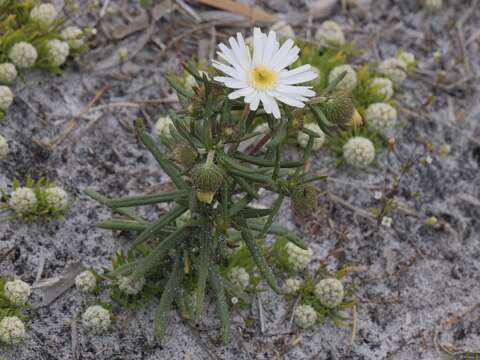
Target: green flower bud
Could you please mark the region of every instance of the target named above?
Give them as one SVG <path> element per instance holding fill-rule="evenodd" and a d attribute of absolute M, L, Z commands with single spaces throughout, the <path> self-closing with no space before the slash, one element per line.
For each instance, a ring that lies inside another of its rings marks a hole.
<path fill-rule="evenodd" d="M 308 185 L 304 185 L 295 188 L 291 195 L 291 203 L 293 208 L 299 215 L 303 216 L 307 216 L 313 213 L 313 212 L 317 206 L 317 192 L 315 187 Z"/>
<path fill-rule="evenodd" d="M 191 179 L 197 192 L 197 197 L 199 201 L 206 203 L 211 203 L 215 194 L 224 182 L 224 178 L 223 173 L 220 167 L 216 165 L 213 161 L 214 152 L 210 152 L 207 159 L 205 163 L 196 165 L 192 170 Z"/>
<path fill-rule="evenodd" d="M 185 167 L 191 167 L 195 162 L 197 155 L 195 151 L 189 144 L 185 143 L 179 143 L 174 145 L 173 150 L 173 156 L 175 161 Z"/>
<path fill-rule="evenodd" d="M 331 95 L 327 97 L 325 101 L 319 104 L 327 119 L 331 122 L 337 125 L 342 128 L 348 126 L 352 120 L 352 118 L 358 114 L 354 106 L 351 96 L 347 92 L 343 91 L 336 91 Z"/>

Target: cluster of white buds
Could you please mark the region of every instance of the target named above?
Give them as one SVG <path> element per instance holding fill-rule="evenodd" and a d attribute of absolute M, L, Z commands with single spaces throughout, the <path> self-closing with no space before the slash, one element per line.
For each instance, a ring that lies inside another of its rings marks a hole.
<path fill-rule="evenodd" d="M 339 25 L 335 22 L 330 20 L 322 23 L 320 27 L 316 32 L 315 36 L 315 40 L 317 40 L 320 46 L 324 47 L 344 45 L 345 43 L 345 37 L 343 32 Z"/>
<path fill-rule="evenodd" d="M 319 135 L 319 137 L 315 137 L 313 143 L 312 150 L 315 151 L 321 148 L 323 145 L 325 141 L 325 135 L 324 133 L 319 126 L 315 123 L 308 123 L 304 125 L 304 129 L 305 128 Z M 299 131 L 297 136 L 297 140 L 299 144 L 302 148 L 306 148 L 307 145 L 310 137 L 309 135 L 301 131 Z"/>
<path fill-rule="evenodd" d="M 406 70 L 407 70 L 405 62 L 397 58 L 388 58 L 381 63 L 378 68 L 378 72 L 384 76 L 390 79 L 396 86 L 400 86 L 404 82 L 406 78 Z"/>
<path fill-rule="evenodd" d="M 13 95 L 10 89 L 6 86 L 0 86 L 0 111 L 7 111 L 13 101 Z"/>
<path fill-rule="evenodd" d="M 337 88 L 348 91 L 352 91 L 356 87 L 357 83 L 357 75 L 355 71 L 351 66 L 347 64 L 342 64 L 344 65 L 339 65 L 333 68 L 330 72 L 328 76 L 328 83 L 331 84 L 342 74 L 345 72 L 343 79 L 337 84 Z"/>
<path fill-rule="evenodd" d="M 415 68 L 416 64 L 415 55 L 412 53 L 404 51 L 400 51 L 397 55 L 396 58 L 404 63 L 404 65 L 407 70 L 411 70 Z"/>
<path fill-rule="evenodd" d="M 242 267 L 236 267 L 232 268 L 228 275 L 228 278 L 232 284 L 239 288 L 243 290 L 247 288 L 250 282 L 250 276 L 248 272 Z"/>
<path fill-rule="evenodd" d="M 273 31 L 281 38 L 289 38 L 287 39 L 295 38 L 295 33 L 293 29 L 289 24 L 284 21 L 279 21 L 275 23 L 271 26 L 271 31 Z"/>
<path fill-rule="evenodd" d="M 343 301 L 344 295 L 344 290 L 343 285 L 338 279 L 334 278 L 326 278 L 317 283 L 314 289 L 314 294 L 321 304 L 329 308 L 334 308 L 338 306 Z"/>
<path fill-rule="evenodd" d="M 44 26 L 49 26 L 53 24 L 57 17 L 57 12 L 55 8 L 52 4 L 46 3 L 35 6 L 31 11 L 30 14 L 30 19 Z"/>
<path fill-rule="evenodd" d="M 4 294 L 7 299 L 14 305 L 19 306 L 25 305 L 31 293 L 31 287 L 25 282 L 19 279 L 11 281 L 7 281 L 4 286 Z"/>
<path fill-rule="evenodd" d="M 68 195 L 64 189 L 60 187 L 56 186 L 45 189 L 45 193 L 46 201 L 49 206 L 57 210 L 65 210 L 68 205 Z"/>
<path fill-rule="evenodd" d="M 305 250 L 290 242 L 286 243 L 286 251 L 288 255 L 288 260 L 290 264 L 294 270 L 299 271 L 303 270 L 307 266 L 310 261 L 313 254 L 312 250 L 310 248 Z"/>
<path fill-rule="evenodd" d="M 82 30 L 79 28 L 75 26 L 70 26 L 63 29 L 60 34 L 61 38 L 68 43 L 70 49 L 77 49 L 83 46 L 85 42 L 84 38 L 84 34 Z"/>
<path fill-rule="evenodd" d="M 111 319 L 110 312 L 102 306 L 98 305 L 94 305 L 89 307 L 88 307 L 82 316 L 82 322 L 84 326 L 94 334 L 100 334 L 108 330 L 111 324 Z"/>
<path fill-rule="evenodd" d="M 10 345 L 14 345 L 20 343 L 24 339 L 25 335 L 25 328 L 24 324 L 18 317 L 14 316 L 5 316 L 0 322 L 0 341 L 6 344 Z"/>
<path fill-rule="evenodd" d="M 389 104 L 385 103 L 372 103 L 367 109 L 365 115 L 365 119 L 367 124 L 372 128 L 380 133 L 387 136 L 396 124 L 397 120 L 397 111 L 394 107 Z"/>
<path fill-rule="evenodd" d="M 119 290 L 123 293 L 127 295 L 137 295 L 143 288 L 145 284 L 146 279 L 142 277 L 138 279 L 135 279 L 131 277 L 123 277 L 123 276 L 119 278 L 117 283 L 118 285 Z"/>
<path fill-rule="evenodd" d="M 154 127 L 154 133 L 158 136 L 169 137 L 170 135 L 170 125 L 173 125 L 173 122 L 169 115 L 163 116 L 158 119 Z"/>
<path fill-rule="evenodd" d="M 383 100 L 386 101 L 392 98 L 393 94 L 394 94 L 393 83 L 390 79 L 381 77 L 376 77 L 372 79 L 370 86 L 376 90 L 376 92 L 384 97 Z"/>
<path fill-rule="evenodd" d="M 11 63 L 8 62 L 0 64 L 0 84 L 9 84 L 13 82 L 16 79 L 17 75 L 17 71 L 15 65 Z"/>
<path fill-rule="evenodd" d="M 357 137 L 353 137 L 348 140 L 343 147 L 343 156 L 346 163 L 352 166 L 360 168 L 364 168 L 371 164 L 375 158 L 375 148 L 371 140 L 367 138 L 358 136 Z"/>
<path fill-rule="evenodd" d="M 10 49 L 9 56 L 10 59 L 18 68 L 23 69 L 32 67 L 36 63 L 38 56 L 37 51 L 34 46 L 29 43 L 25 42 L 18 42 Z"/>
<path fill-rule="evenodd" d="M 314 308 L 312 306 L 308 305 L 299 305 L 295 310 L 294 314 L 294 318 L 296 325 L 304 329 L 312 327 L 316 323 L 318 319 L 318 315 Z"/>
<path fill-rule="evenodd" d="M 1 135 L 0 136 L 0 160 L 4 160 L 7 156 L 9 151 L 9 147 L 7 142 L 5 138 Z"/>
<path fill-rule="evenodd" d="M 94 274 L 90 271 L 86 270 L 77 275 L 75 279 L 75 284 L 76 288 L 82 292 L 87 293 L 91 292 L 95 289 L 96 285 L 96 278 Z"/>
<path fill-rule="evenodd" d="M 304 280 L 298 277 L 294 277 L 296 278 L 290 278 L 286 279 L 284 284 L 282 288 L 283 292 L 288 295 L 292 295 L 297 293 L 300 290 L 304 283 Z"/>
<path fill-rule="evenodd" d="M 48 57 L 51 63 L 56 66 L 60 66 L 64 64 L 69 54 L 69 44 L 65 41 L 54 39 L 49 41 L 48 41 L 46 46 L 48 53 Z"/>
<path fill-rule="evenodd" d="M 37 198 L 35 192 L 31 188 L 25 187 L 20 187 L 13 191 L 10 199 L 9 204 L 13 210 L 19 213 L 27 213 L 32 211 L 37 202 Z"/>

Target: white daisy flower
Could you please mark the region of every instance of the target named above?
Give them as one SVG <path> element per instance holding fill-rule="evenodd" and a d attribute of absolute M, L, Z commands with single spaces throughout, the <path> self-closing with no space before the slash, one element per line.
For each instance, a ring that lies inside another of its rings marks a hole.
<path fill-rule="evenodd" d="M 254 28 L 253 35 L 253 58 L 250 54 L 250 50 L 246 45 L 241 33 L 237 33 L 237 38 L 229 37 L 230 49 L 223 43 L 219 45 L 220 51 L 216 52 L 225 63 L 213 60 L 212 65 L 227 76 L 218 76 L 213 79 L 237 90 L 229 94 L 230 100 L 244 97 L 244 101 L 249 104 L 252 111 L 256 110 L 261 102 L 266 113 L 271 114 L 278 119 L 281 115 L 277 100 L 291 106 L 302 108 L 309 97 L 315 96 L 315 92 L 308 86 L 294 86 L 314 79 L 318 76 L 307 63 L 293 70 L 286 69 L 298 59 L 300 50 L 291 39 L 286 40 L 281 47 L 276 38 L 276 33 L 272 30 L 267 35 L 258 28 Z"/>

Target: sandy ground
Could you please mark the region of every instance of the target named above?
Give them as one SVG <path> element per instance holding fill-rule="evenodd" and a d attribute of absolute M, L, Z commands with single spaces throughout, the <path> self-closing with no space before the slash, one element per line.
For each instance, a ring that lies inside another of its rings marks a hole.
<path fill-rule="evenodd" d="M 308 238 L 315 253 L 314 268 L 321 262 L 332 268 L 349 265 L 356 269 L 350 276 L 359 300 L 354 343 L 350 345 L 351 329 L 338 329 L 329 323 L 301 333 L 290 324 L 287 304 L 271 292 L 261 293 L 260 302 L 264 311 L 266 330 L 261 334 L 258 319 L 258 304 L 234 313 L 233 341 L 225 348 L 216 343 L 217 327 L 212 308 L 202 325 L 191 327 L 173 316 L 165 341 L 160 345 L 153 339 L 152 326 L 155 303 L 135 311 L 118 313 L 116 330 L 103 337 L 92 337 L 84 332 L 78 319 L 86 300 L 73 287 L 47 306 L 42 302 L 42 289 L 33 290 L 26 342 L 20 347 L 0 353 L 6 359 L 26 360 L 67 359 L 276 359 L 379 359 L 420 360 L 441 359 L 434 345 L 449 344 L 453 352 L 480 351 L 480 260 L 480 88 L 477 81 L 480 68 L 478 41 L 467 42 L 480 25 L 480 5 L 471 9 L 471 1 L 449 1 L 453 5 L 434 15 L 420 9 L 415 1 L 359 1 L 363 5 L 346 14 L 336 7 L 332 16 L 366 52 L 358 61 L 376 61 L 394 55 L 398 47 L 414 52 L 419 61 L 419 73 L 408 78 L 400 97 L 400 106 L 411 110 L 400 114 L 402 126 L 398 130 L 398 156 L 381 154 L 378 165 L 360 173 L 345 167 L 334 168 L 332 157 L 322 151 L 315 154 L 313 169 L 328 169 L 331 174 L 324 187 L 358 210 L 376 206 L 373 193 L 389 183 L 412 154 L 421 155 L 423 143 L 451 145 L 451 154 L 444 159 L 432 153 L 432 164 L 426 165 L 418 161 L 402 179 L 397 196 L 407 210 L 394 212 L 392 229 L 380 227 L 338 202 L 325 197 L 315 221 L 297 227 L 292 221 L 290 210 L 286 207 L 277 220 Z M 135 194 L 168 185 L 168 181 L 149 154 L 136 140 L 132 125 L 136 116 L 144 116 L 151 127 L 163 108 L 157 104 L 149 106 L 137 101 L 164 99 L 169 91 L 163 78 L 164 72 L 178 69 L 179 58 L 172 52 L 160 58 L 158 47 L 149 43 L 127 64 L 96 71 L 86 68 L 84 64 L 107 65 L 118 47 L 134 44 L 143 38 L 141 32 L 111 46 L 99 34 L 98 47 L 82 59 L 79 65 L 70 65 L 62 77 L 31 73 L 15 89 L 16 99 L 5 121 L 0 124 L 0 131 L 9 141 L 12 155 L 0 164 L 0 186 L 9 187 L 13 178 L 46 176 L 63 184 L 72 197 L 72 207 L 65 220 L 27 225 L 19 222 L 0 223 L 0 253 L 15 248 L 0 264 L 1 273 L 14 275 L 30 283 L 62 275 L 68 266 L 79 261 L 98 269 L 107 265 L 115 250 L 129 243 L 95 227 L 96 222 L 109 216 L 107 210 L 81 193 L 89 187 L 112 196 Z M 167 16 L 155 24 L 156 38 L 166 43 L 171 39 Z M 51 142 L 68 129 L 74 123 L 75 130 L 51 150 L 43 144 Z M 100 91 L 102 97 L 88 112 L 71 121 Z M 441 225 L 435 230 L 424 225 L 425 217 L 438 216 Z M 83 25 L 94 23 L 94 17 L 85 11 L 77 21 Z M 304 2 L 291 0 L 285 10 L 304 7 Z M 441 52 L 442 63 L 434 63 L 434 51 Z M 441 73 L 446 75 L 443 85 L 434 85 Z M 274 9 L 279 6 L 279 1 L 265 1 Z M 464 38 L 466 65 L 462 56 L 462 34 Z M 306 35 L 306 29 L 298 28 L 300 34 Z"/>

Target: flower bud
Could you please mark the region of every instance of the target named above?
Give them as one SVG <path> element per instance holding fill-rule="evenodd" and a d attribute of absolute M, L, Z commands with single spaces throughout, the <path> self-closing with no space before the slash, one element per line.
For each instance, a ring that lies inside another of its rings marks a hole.
<path fill-rule="evenodd" d="M 69 26 L 62 30 L 60 35 L 62 39 L 68 43 L 71 49 L 77 49 L 83 46 L 84 44 L 84 35 L 83 31 L 79 28 L 75 26 Z"/>
<path fill-rule="evenodd" d="M 10 89 L 6 86 L 0 86 L 0 112 L 3 111 L 7 111 L 13 101 L 13 95 Z"/>
<path fill-rule="evenodd" d="M 91 292 L 95 289 L 96 285 L 96 278 L 94 274 L 90 271 L 86 270 L 77 275 L 75 279 L 75 284 L 76 288 L 82 292 L 86 293 L 90 293 Z"/>
<path fill-rule="evenodd" d="M 16 66 L 21 69 L 29 68 L 35 65 L 36 60 L 37 62 L 38 54 L 36 48 L 32 45 L 26 42 L 18 42 L 12 47 L 9 53 L 9 57 Z"/>
<path fill-rule="evenodd" d="M 14 316 L 5 316 L 0 322 L 0 341 L 6 344 L 12 345 L 20 343 L 24 339 L 25 335 L 25 328 L 24 324 L 18 317 Z"/>
<path fill-rule="evenodd" d="M 111 319 L 109 311 L 103 307 L 99 305 L 94 305 L 89 307 L 88 307 L 82 316 L 83 325 L 93 333 L 98 334 L 105 332 L 110 327 L 111 323 Z"/>
<path fill-rule="evenodd" d="M 368 138 L 362 137 L 351 137 L 343 147 L 343 156 L 346 162 L 350 165 L 360 168 L 364 168 L 371 164 L 375 158 L 375 148 L 372 142 Z"/>
<path fill-rule="evenodd" d="M 183 143 L 178 143 L 173 146 L 173 157 L 176 162 L 183 166 L 188 168 L 192 166 L 194 164 L 197 157 L 197 153 L 195 151 L 189 144 L 185 143 L 181 142 Z"/>
<path fill-rule="evenodd" d="M 17 71 L 15 67 L 12 63 L 6 63 L 0 64 L 0 83 L 6 84 L 10 84 L 11 83 L 16 79 L 17 75 Z"/>
<path fill-rule="evenodd" d="M 334 308 L 340 304 L 343 300 L 344 294 L 344 290 L 343 285 L 338 279 L 334 278 L 328 278 L 320 281 L 315 287 L 314 292 L 317 299 L 325 306 L 329 308 Z"/>
<path fill-rule="evenodd" d="M 355 71 L 351 66 L 347 64 L 337 66 L 331 70 L 328 76 L 328 83 L 331 84 L 343 73 L 345 72 L 344 77 L 338 83 L 336 87 L 347 91 L 352 91 L 356 87 L 357 83 L 357 75 Z"/>
<path fill-rule="evenodd" d="M 318 319 L 318 315 L 314 308 L 312 306 L 308 305 L 300 305 L 295 309 L 294 318 L 296 325 L 302 328 L 308 328 L 312 327 L 316 323 Z"/>
<path fill-rule="evenodd" d="M 343 91 L 336 91 L 331 95 L 327 97 L 325 101 L 319 104 L 320 108 L 324 113 L 328 121 L 342 128 L 348 126 L 356 112 L 351 96 L 347 92 Z"/>
<path fill-rule="evenodd" d="M 215 194 L 223 183 L 224 179 L 223 173 L 220 167 L 216 165 L 213 161 L 214 152 L 209 153 L 207 161 L 205 163 L 196 165 L 192 171 L 191 179 L 197 192 L 197 197 L 199 201 L 210 204 L 212 201 Z"/>
<path fill-rule="evenodd" d="M 48 57 L 51 63 L 56 66 L 60 66 L 64 64 L 69 54 L 69 46 L 67 42 L 54 39 L 49 41 L 48 41 L 46 46 L 48 53 Z"/>
<path fill-rule="evenodd" d="M 30 13 L 30 19 L 40 24 L 45 26 L 49 26 L 53 24 L 53 23 L 57 17 L 57 12 L 54 6 L 51 4 L 45 3 L 47 4 L 41 4 L 33 8 Z"/>
<path fill-rule="evenodd" d="M 13 304 L 17 306 L 21 306 L 26 303 L 31 293 L 31 288 L 28 284 L 21 280 L 14 280 L 12 281 L 7 281 L 4 286 L 4 293 L 6 298 Z"/>
<path fill-rule="evenodd" d="M 1 135 L 0 136 L 0 160 L 4 160 L 7 156 L 9 151 L 9 147 L 7 142 L 5 138 Z"/>

